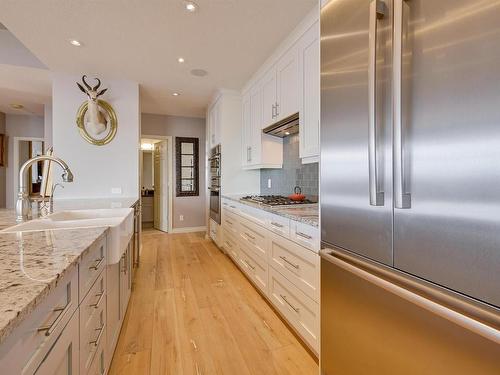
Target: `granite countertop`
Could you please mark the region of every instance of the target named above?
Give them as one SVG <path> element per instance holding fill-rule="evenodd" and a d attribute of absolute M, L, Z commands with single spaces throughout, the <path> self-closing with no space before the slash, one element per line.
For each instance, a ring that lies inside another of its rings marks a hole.
<path fill-rule="evenodd" d="M 256 208 L 281 216 L 316 227 L 319 227 L 319 206 L 317 203 L 313 204 L 309 204 L 286 206 L 268 206 L 260 203 L 245 201 L 240 198 L 246 195 L 240 194 L 242 195 L 222 195 L 222 198 L 230 199 L 230 200 Z"/>
<path fill-rule="evenodd" d="M 97 228 L 66 229 L 5 233 L 0 233 L 0 344 L 5 340 L 15 327 L 19 325 L 38 305 L 72 266 L 77 264 L 80 259 L 92 245 L 106 235 L 107 227 Z M 2 223 L 5 223 L 7 209 L 2 211 Z"/>

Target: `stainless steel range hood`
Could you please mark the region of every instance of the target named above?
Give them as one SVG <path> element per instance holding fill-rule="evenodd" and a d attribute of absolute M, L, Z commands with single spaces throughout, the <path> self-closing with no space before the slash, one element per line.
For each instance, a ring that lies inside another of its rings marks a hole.
<path fill-rule="evenodd" d="M 299 113 L 296 113 L 286 118 L 263 129 L 263 133 L 283 138 L 289 135 L 295 134 L 299 132 Z"/>

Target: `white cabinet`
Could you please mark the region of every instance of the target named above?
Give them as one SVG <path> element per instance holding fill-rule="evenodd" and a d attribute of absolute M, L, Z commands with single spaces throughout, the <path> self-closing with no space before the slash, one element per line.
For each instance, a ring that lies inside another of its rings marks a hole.
<path fill-rule="evenodd" d="M 262 119 L 261 128 L 264 128 L 276 122 L 276 111 L 277 95 L 276 72 L 276 68 L 274 65 L 263 77 L 261 81 L 262 93 L 263 100 L 262 103 L 262 108 L 263 112 Z"/>
<path fill-rule="evenodd" d="M 274 168 L 281 168 L 283 161 L 282 139 L 264 134 L 262 133 L 263 121 L 263 100 L 264 98 L 263 81 L 258 81 L 248 92 L 244 94 L 242 104 L 242 121 L 243 125 L 242 138 L 243 151 L 242 160 L 242 165 L 244 169 Z"/>
<path fill-rule="evenodd" d="M 44 359 L 34 374 L 38 375 L 71 375 L 79 373 L 78 366 L 79 368 L 79 315 L 77 311 L 73 316 Z"/>
<path fill-rule="evenodd" d="M 299 138 L 300 136 L 299 150 L 299 154 L 302 159 L 302 163 L 315 162 L 319 161 L 320 143 L 320 54 L 319 31 L 319 22 L 316 22 L 302 37 L 299 42 L 299 67 L 300 77 L 299 81 L 300 101 Z"/>
<path fill-rule="evenodd" d="M 242 165 L 244 168 L 252 165 L 251 154 L 251 149 L 253 140 L 252 137 L 251 109 L 251 100 L 250 93 L 243 96 L 242 105 L 242 127 L 243 125 L 242 134 Z"/>
<path fill-rule="evenodd" d="M 220 101 L 218 100 L 210 107 L 208 115 L 209 140 L 210 147 L 214 147 L 220 143 Z"/>
<path fill-rule="evenodd" d="M 261 127 L 264 128 L 293 114 L 299 112 L 299 91 L 298 50 L 295 44 L 278 60 L 276 64 L 265 73 L 261 81 L 262 89 L 262 118 Z"/>
<path fill-rule="evenodd" d="M 129 244 L 126 251 L 123 255 L 120 261 L 120 316 L 122 321 L 125 315 L 127 308 L 131 292 L 132 281 L 131 252 L 131 244 Z"/>
<path fill-rule="evenodd" d="M 295 113 L 299 112 L 299 80 L 298 57 L 298 50 L 296 45 L 294 45 L 281 57 L 276 66 L 276 81 L 277 85 L 276 98 L 275 121 L 279 121 Z"/>

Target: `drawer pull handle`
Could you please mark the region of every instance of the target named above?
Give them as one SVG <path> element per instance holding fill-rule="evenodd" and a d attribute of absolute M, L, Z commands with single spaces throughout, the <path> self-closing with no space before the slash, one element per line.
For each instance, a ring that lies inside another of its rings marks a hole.
<path fill-rule="evenodd" d="M 97 270 L 100 266 L 101 264 L 104 260 L 104 256 L 103 256 L 100 258 L 95 260 L 95 261 L 94 265 L 90 266 L 89 269 L 92 270 Z"/>
<path fill-rule="evenodd" d="M 233 223 L 229 220 L 226 219 L 226 221 L 229 225 L 233 225 Z"/>
<path fill-rule="evenodd" d="M 281 224 L 275 222 L 271 222 L 271 225 L 275 226 L 279 228 L 283 228 L 284 226 Z"/>
<path fill-rule="evenodd" d="M 301 232 L 296 232 L 296 235 L 302 237 L 306 239 L 311 240 L 313 239 L 313 237 L 308 235 Z"/>
<path fill-rule="evenodd" d="M 280 294 L 280 296 L 293 310 L 297 313 L 301 312 L 300 311 L 300 310 L 301 309 L 297 308 L 290 303 L 285 295 Z"/>
<path fill-rule="evenodd" d="M 280 256 L 281 259 L 288 264 L 296 269 L 299 269 L 300 267 L 300 266 L 289 261 L 286 257 L 282 256 Z"/>
<path fill-rule="evenodd" d="M 236 209 L 238 207 L 231 205 L 230 207 L 234 209 Z"/>
<path fill-rule="evenodd" d="M 96 303 L 90 305 L 90 307 L 95 307 L 93 308 L 97 309 L 101 302 L 104 297 L 104 292 L 102 292 L 97 294 L 96 293 L 96 297 L 99 297 Z"/>
<path fill-rule="evenodd" d="M 242 261 L 247 265 L 247 266 L 253 270 L 255 270 L 255 266 L 253 266 L 250 264 L 245 260 Z"/>
<path fill-rule="evenodd" d="M 53 309 L 53 312 L 60 312 L 55 320 L 49 325 L 39 327 L 37 330 L 39 332 L 45 331 L 45 336 L 49 336 L 55 329 L 65 316 L 71 308 L 73 303 L 69 302 L 68 302 L 65 307 L 57 307 Z"/>
<path fill-rule="evenodd" d="M 96 331 L 99 331 L 99 333 L 95 340 L 90 341 L 89 344 L 94 344 L 95 348 L 96 347 L 99 345 L 102 335 L 104 331 L 105 326 L 104 323 L 101 327 L 96 329 Z"/>
<path fill-rule="evenodd" d="M 246 232 L 245 231 L 245 235 L 252 240 L 255 240 L 255 237 L 251 235 Z"/>

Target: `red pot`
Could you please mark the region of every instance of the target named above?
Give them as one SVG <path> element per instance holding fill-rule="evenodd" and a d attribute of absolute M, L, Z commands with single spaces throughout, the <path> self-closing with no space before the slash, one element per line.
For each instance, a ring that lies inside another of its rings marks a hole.
<path fill-rule="evenodd" d="M 293 200 L 294 201 L 301 201 L 305 200 L 306 196 L 305 195 L 301 193 L 301 188 L 298 186 L 297 185 L 294 189 L 294 194 L 289 195 L 289 199 Z"/>

